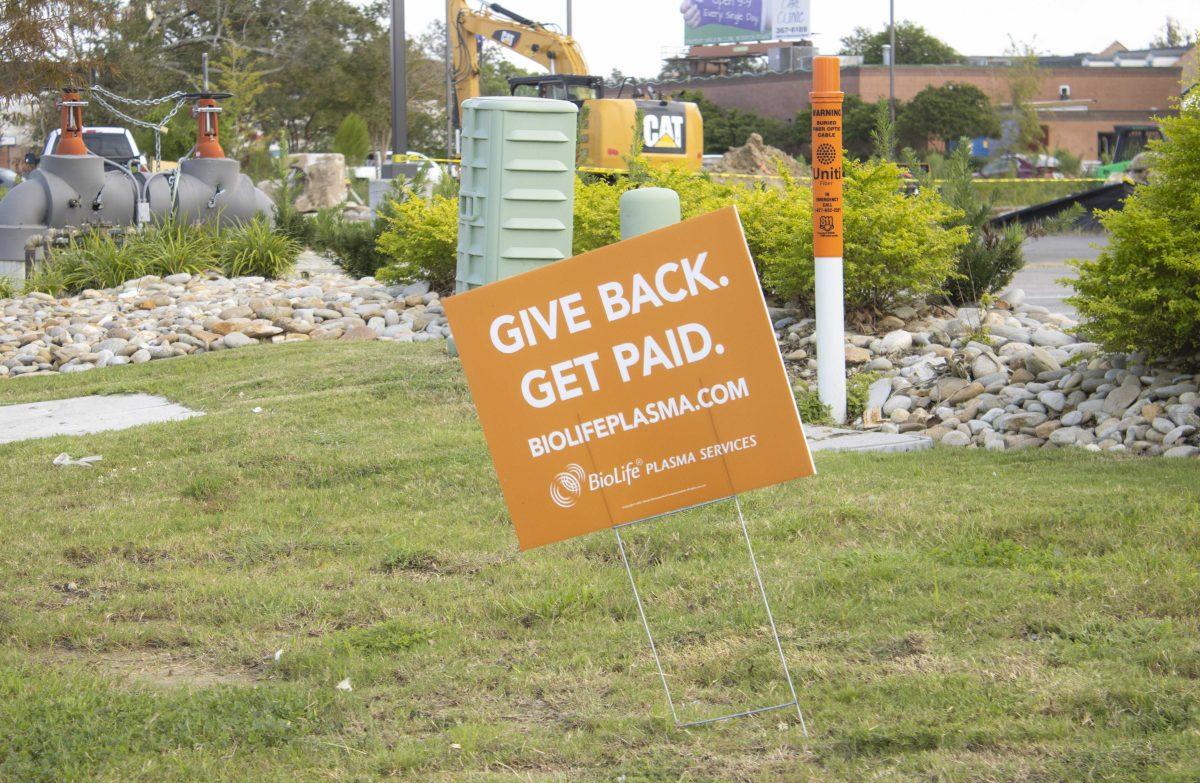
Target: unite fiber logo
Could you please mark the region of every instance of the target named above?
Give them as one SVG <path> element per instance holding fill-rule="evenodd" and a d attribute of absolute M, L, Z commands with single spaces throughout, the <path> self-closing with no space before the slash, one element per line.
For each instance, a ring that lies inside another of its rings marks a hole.
<path fill-rule="evenodd" d="M 562 509 L 569 509 L 575 505 L 582 493 L 584 479 L 586 474 L 583 468 L 577 464 L 571 462 L 564 471 L 558 473 L 552 480 L 550 486 L 550 495 L 553 502 Z"/>

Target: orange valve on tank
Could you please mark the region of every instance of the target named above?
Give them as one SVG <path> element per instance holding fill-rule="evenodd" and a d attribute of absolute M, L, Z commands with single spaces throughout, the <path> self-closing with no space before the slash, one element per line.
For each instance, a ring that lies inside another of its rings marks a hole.
<path fill-rule="evenodd" d="M 814 245 L 816 258 L 842 257 L 843 252 L 843 177 L 842 114 L 844 94 L 840 89 L 839 57 L 815 57 L 814 62 L 814 88 L 810 95 L 812 119 L 812 154 Z"/>
<path fill-rule="evenodd" d="M 197 158 L 225 158 L 219 139 L 219 127 L 218 116 L 221 111 L 216 100 L 231 97 L 231 93 L 218 93 L 204 92 L 190 94 L 184 97 L 196 100 L 192 113 L 197 119 L 197 137 L 195 154 Z"/>
<path fill-rule="evenodd" d="M 87 155 L 88 151 L 83 140 L 83 108 L 88 103 L 82 99 L 78 88 L 68 87 L 63 89 L 63 93 L 58 102 L 60 113 L 60 134 L 54 151 L 55 155 Z"/>

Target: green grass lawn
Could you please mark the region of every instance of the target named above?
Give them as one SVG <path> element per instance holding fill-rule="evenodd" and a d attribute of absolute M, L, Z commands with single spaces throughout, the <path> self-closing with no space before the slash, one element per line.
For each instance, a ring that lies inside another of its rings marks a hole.
<path fill-rule="evenodd" d="M 786 710 L 691 730 L 674 729 L 611 534 L 600 533 L 520 555 L 461 372 L 439 345 L 317 343 L 257 348 L 58 377 L 0 382 L 0 404 L 132 390 L 161 394 L 208 413 L 201 418 L 98 435 L 0 445 L 0 780 L 5 781 L 982 781 L 1196 781 L 1200 776 L 1200 476 L 1195 461 L 1115 458 L 1075 451 L 818 456 L 820 477 L 746 495 L 743 504 L 812 736 Z M 786 691 L 750 585 L 747 559 L 730 508 L 716 506 L 630 531 L 629 549 L 682 711 L 691 717 L 768 703 Z M 60 451 L 105 457 L 94 469 L 51 467 Z"/>

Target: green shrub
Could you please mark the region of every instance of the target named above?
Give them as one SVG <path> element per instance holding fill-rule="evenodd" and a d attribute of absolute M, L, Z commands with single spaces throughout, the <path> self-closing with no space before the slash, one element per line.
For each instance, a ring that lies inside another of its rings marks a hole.
<path fill-rule="evenodd" d="M 704 152 L 710 154 L 722 154 L 732 147 L 743 145 L 752 133 L 759 133 L 766 144 L 794 151 L 803 139 L 803 133 L 796 130 L 797 126 L 776 118 L 761 116 L 742 110 L 725 108 L 705 98 L 702 91 L 685 91 L 675 96 L 676 100 L 696 102 L 704 119 Z"/>
<path fill-rule="evenodd" d="M 385 214 L 379 216 L 384 225 L 377 241 L 377 250 L 389 259 L 389 264 L 378 270 L 377 277 L 386 282 L 401 282 L 419 279 L 428 281 L 435 290 L 446 292 L 453 291 L 456 269 L 457 229 L 457 199 L 435 194 L 429 200 L 410 194 L 406 198 L 391 205 Z"/>
<path fill-rule="evenodd" d="M 252 221 L 222 233 L 220 240 L 220 260 L 223 271 L 228 277 L 260 276 L 268 278 L 280 278 L 293 269 L 301 247 L 294 239 L 273 229 L 267 220 L 260 216 Z"/>
<path fill-rule="evenodd" d="M 257 183 L 263 180 L 270 180 L 275 177 L 278 169 L 275 159 L 271 156 L 268 142 L 264 139 L 247 145 L 242 162 L 242 170 L 253 181 Z"/>
<path fill-rule="evenodd" d="M 1110 245 L 1093 261 L 1075 262 L 1081 276 L 1074 284 L 1077 295 L 1069 299 L 1083 317 L 1081 332 L 1111 350 L 1144 350 L 1155 356 L 1187 355 L 1200 351 L 1200 101 L 1184 101 L 1178 116 L 1161 119 L 1165 140 L 1152 143 L 1153 169 L 1150 184 L 1138 187 L 1126 201 L 1123 210 L 1101 213 L 1101 222 L 1112 235 Z"/>
<path fill-rule="evenodd" d="M 844 282 L 847 307 L 882 306 L 900 297 L 927 295 L 938 291 L 953 271 L 959 249 L 968 242 L 967 229 L 962 226 L 946 227 L 958 214 L 935 192 L 926 188 L 918 196 L 907 197 L 901 193 L 899 168 L 893 163 L 881 161 L 860 163 L 848 160 L 845 164 L 845 219 Z M 766 286 L 780 296 L 810 298 L 814 284 L 810 223 L 798 225 L 792 219 L 769 222 L 773 242 L 787 249 L 777 255 L 768 253 L 759 258 Z M 807 189 L 794 185 L 794 200 L 812 204 Z M 792 207 L 798 217 L 805 208 L 798 203 Z M 792 238 L 777 236 L 782 232 L 792 232 Z"/>
<path fill-rule="evenodd" d="M 57 266 L 61 276 L 61 284 L 64 289 L 73 291 L 88 288 L 103 289 L 117 287 L 127 280 L 144 276 L 146 265 L 128 242 L 118 240 L 106 233 L 95 232 L 81 235 L 66 247 L 50 250 L 51 264 Z"/>
<path fill-rule="evenodd" d="M 345 117 L 339 126 L 335 134 L 332 145 L 332 151 L 343 154 L 346 166 L 360 166 L 365 159 L 370 149 L 370 140 L 368 126 L 365 120 L 359 114 L 351 113 Z"/>
<path fill-rule="evenodd" d="M 315 232 L 315 224 L 313 219 L 296 209 L 295 202 L 301 191 L 301 187 L 296 183 L 296 173 L 289 168 L 287 161 L 290 149 L 284 140 L 280 145 L 279 158 L 267 158 L 272 170 L 270 180 L 273 185 L 271 196 L 275 209 L 275 226 L 276 230 L 296 241 L 303 247 L 312 246 Z"/>
<path fill-rule="evenodd" d="M 273 201 L 275 205 L 275 226 L 278 231 L 294 240 L 302 246 L 308 246 L 312 245 L 315 233 L 315 227 L 313 219 L 295 208 L 294 203 L 299 194 L 299 189 L 290 180 L 278 183 L 273 196 Z"/>
<path fill-rule="evenodd" d="M 126 240 L 123 250 L 137 259 L 138 268 L 135 273 L 123 279 L 127 280 L 147 274 L 162 276 L 186 273 L 195 275 L 220 266 L 220 231 L 202 223 L 186 223 L 171 219 L 145 227 L 139 232 L 130 234 Z"/>
<path fill-rule="evenodd" d="M 0 299 L 7 299 L 16 296 L 17 291 L 11 278 L 5 275 L 0 275 Z"/>
<path fill-rule="evenodd" d="M 751 252 L 768 289 L 785 298 L 811 299 L 813 284 L 811 189 L 783 175 L 780 188 L 757 184 L 728 184 L 674 169 L 650 168 L 635 158 L 630 164 L 630 176 L 614 178 L 579 177 L 575 185 L 573 253 L 581 254 L 619 241 L 619 198 L 628 189 L 645 186 L 672 188 L 680 194 L 682 218 L 686 219 L 730 205 L 737 205 Z M 901 195 L 899 171 L 894 164 L 877 162 L 858 164 L 847 162 L 846 270 L 845 285 L 849 306 L 881 305 L 901 296 L 935 293 L 951 272 L 958 249 L 968 241 L 965 227 L 945 227 L 957 214 L 932 190 L 911 198 Z M 387 216 L 376 247 L 392 262 L 378 273 L 385 280 L 427 279 L 442 291 L 449 290 L 454 280 L 457 227 L 457 203 L 435 194 L 430 202 L 408 196 L 394 203 L 395 214 Z"/>
<path fill-rule="evenodd" d="M 1051 216 L 1036 222 L 1027 231 L 1028 236 L 1042 236 L 1074 232 L 1079 230 L 1079 221 L 1087 215 L 1087 211 L 1081 204 L 1075 203 L 1069 207 Z"/>
<path fill-rule="evenodd" d="M 793 392 L 802 421 L 806 424 L 815 425 L 833 425 L 831 408 L 821 401 L 818 390 L 804 385 L 799 385 L 793 388 Z"/>
<path fill-rule="evenodd" d="M 323 210 L 316 216 L 313 246 L 329 256 L 349 274 L 359 277 L 374 276 L 378 270 L 389 262 L 390 258 L 378 249 L 377 242 L 386 221 L 354 221 L 346 219 L 340 210 Z"/>
<path fill-rule="evenodd" d="M 1079 177 L 1082 172 L 1082 161 L 1081 157 L 1064 148 L 1058 148 L 1051 155 L 1059 160 L 1059 169 L 1065 176 L 1072 177 Z"/>
<path fill-rule="evenodd" d="M 24 282 L 24 291 L 45 293 L 57 297 L 67 295 L 69 291 L 65 278 L 71 269 L 64 263 L 57 263 L 53 257 L 39 264 L 31 274 L 27 275 Z"/>
<path fill-rule="evenodd" d="M 812 198 L 810 189 L 786 177 L 781 188 L 760 187 L 735 187 L 734 202 L 738 208 L 748 245 L 761 278 L 767 268 L 785 269 L 797 259 L 807 259 L 808 267 L 812 267 Z M 811 289 L 805 292 L 806 297 L 811 294 Z"/>
<path fill-rule="evenodd" d="M 796 231 L 796 226 L 811 227 L 811 191 L 786 176 L 782 176 L 783 188 L 761 185 L 736 185 L 717 182 L 706 176 L 697 176 L 672 169 L 652 169 L 641 166 L 635 160 L 631 176 L 612 179 L 582 177 L 576 180 L 575 192 L 573 253 L 581 254 L 619 241 L 619 199 L 623 193 L 636 187 L 661 187 L 673 189 L 680 194 L 682 218 L 687 219 L 733 204 L 737 205 L 751 252 L 760 269 L 765 259 L 781 259 L 800 252 L 807 246 L 811 261 L 811 230 Z"/>
<path fill-rule="evenodd" d="M 631 187 L 626 178 L 618 178 L 611 181 L 581 175 L 575 179 L 574 207 L 573 254 L 578 255 L 619 241 L 619 197 Z"/>
<path fill-rule="evenodd" d="M 165 276 L 181 273 L 198 274 L 218 269 L 230 276 L 256 275 L 274 278 L 282 276 L 293 268 L 300 246 L 293 240 L 275 231 L 265 218 L 260 217 L 251 222 L 234 228 L 220 229 L 201 223 L 191 224 L 168 220 L 120 236 L 98 231 L 85 232 L 75 237 L 65 246 L 51 249 L 48 257 L 26 280 L 25 289 L 63 297 L 90 288 L 102 289 L 118 287 L 127 281 L 148 275 Z"/>
<path fill-rule="evenodd" d="M 706 175 L 698 175 L 671 168 L 650 168 L 640 156 L 635 156 L 630 162 L 630 175 L 613 178 L 584 175 L 576 179 L 575 192 L 573 252 L 578 255 L 619 241 L 619 201 L 622 194 L 629 190 L 640 187 L 659 187 L 673 189 L 680 195 L 682 219 L 691 218 L 733 203 L 736 187 L 716 182 Z"/>
<path fill-rule="evenodd" d="M 879 372 L 865 371 L 853 374 L 848 378 L 846 387 L 847 395 L 847 402 L 846 415 L 847 421 L 853 421 L 861 417 L 865 410 L 870 385 L 883 376 Z"/>
<path fill-rule="evenodd" d="M 965 139 L 957 145 L 950 158 L 943 162 L 941 194 L 946 203 L 961 214 L 955 223 L 968 229 L 969 237 L 958 253 L 956 269 L 944 282 L 944 291 L 951 302 L 957 305 L 980 301 L 985 295 L 998 292 L 1008 285 L 1017 271 L 1024 266 L 1023 243 L 1027 232 L 1017 223 L 1005 228 L 995 228 L 989 224 L 995 201 L 994 195 L 984 196 L 976 186 L 973 176 L 969 145 Z"/>

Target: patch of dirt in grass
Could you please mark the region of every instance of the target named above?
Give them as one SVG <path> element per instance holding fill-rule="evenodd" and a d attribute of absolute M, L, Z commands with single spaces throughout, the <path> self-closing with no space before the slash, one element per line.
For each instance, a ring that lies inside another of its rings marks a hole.
<path fill-rule="evenodd" d="M 877 648 L 875 652 L 876 657 L 886 660 L 893 660 L 923 655 L 928 652 L 929 642 L 924 634 L 916 632 L 910 632 L 904 636 L 891 640 Z"/>
<path fill-rule="evenodd" d="M 454 558 L 438 555 L 431 551 L 418 549 L 399 549 L 386 553 L 373 570 L 378 573 L 390 575 L 401 575 L 416 581 L 426 581 L 440 576 L 457 575 L 472 575 L 480 572 L 489 567 L 511 560 L 511 556 L 458 557 Z"/>
<path fill-rule="evenodd" d="M 73 566 L 81 568 L 99 563 L 107 559 L 120 559 L 136 565 L 151 565 L 171 557 L 167 551 L 127 542 L 104 547 L 81 545 L 70 545 L 63 550 L 63 558 Z"/>
<path fill-rule="evenodd" d="M 131 685 L 144 685 L 163 688 L 185 687 L 200 688 L 222 685 L 250 685 L 258 680 L 250 670 L 217 668 L 202 660 L 165 651 L 129 650 L 97 651 L 75 650 L 54 650 L 43 658 L 51 665 L 60 664 L 77 665 L 102 675 L 122 680 Z"/>

